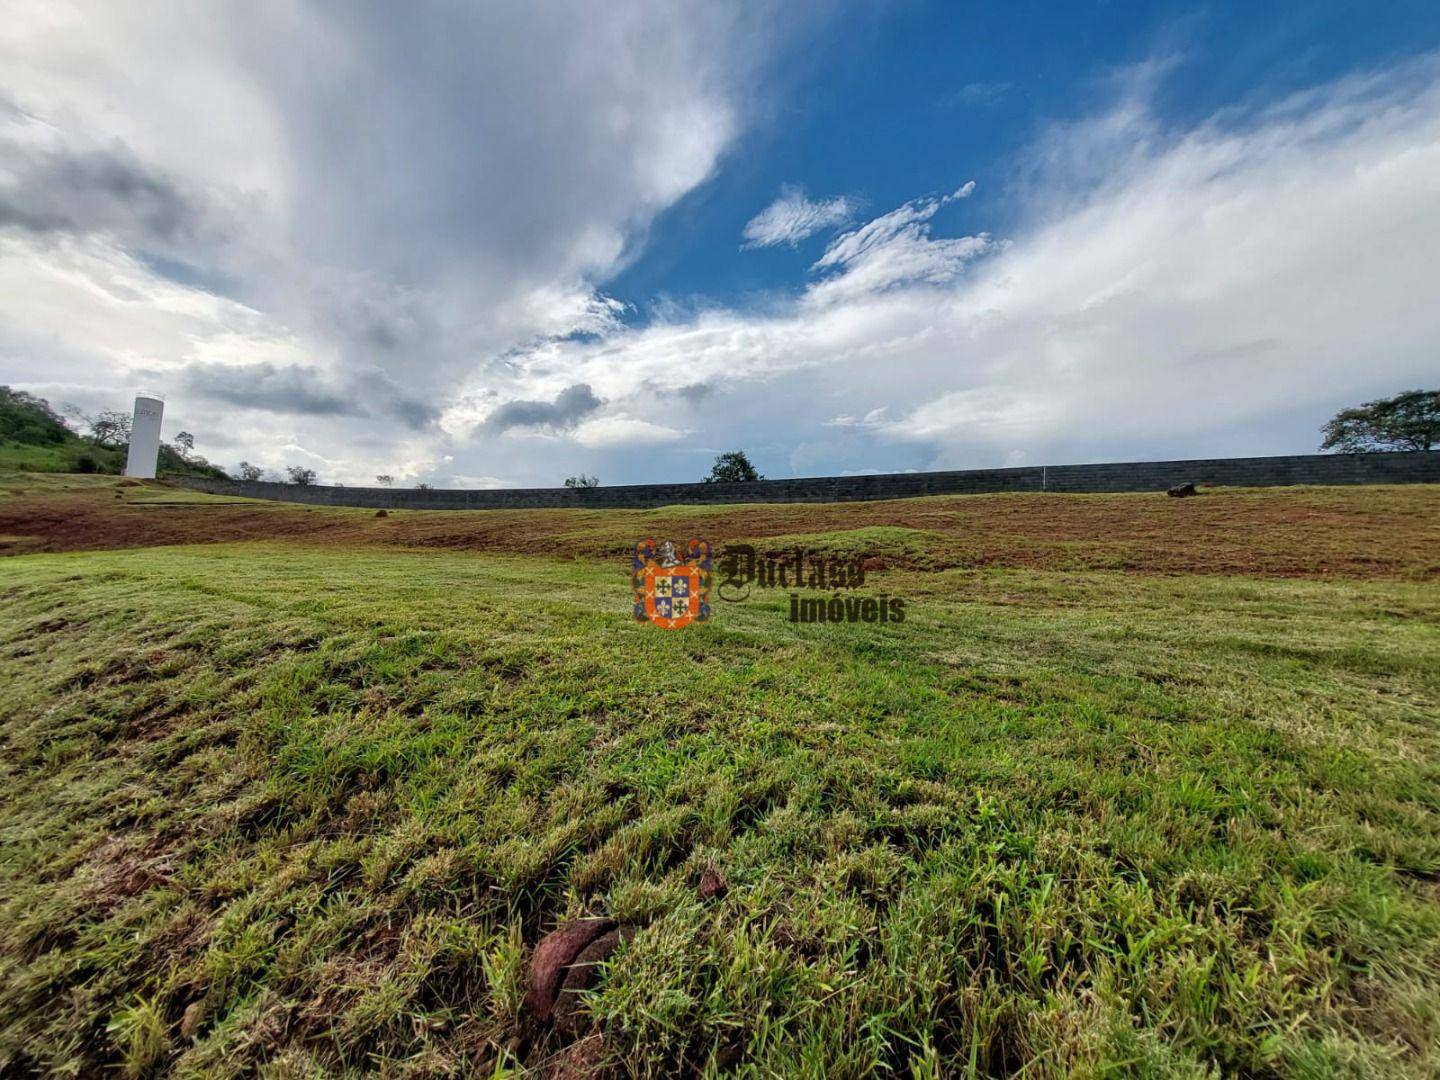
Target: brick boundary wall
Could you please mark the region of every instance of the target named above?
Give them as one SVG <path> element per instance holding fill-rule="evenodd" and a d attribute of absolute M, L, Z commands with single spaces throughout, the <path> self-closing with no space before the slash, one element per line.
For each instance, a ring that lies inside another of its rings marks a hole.
<path fill-rule="evenodd" d="M 171 481 L 187 488 L 213 494 L 319 505 L 400 509 L 633 508 L 686 504 L 829 502 L 896 499 L 934 495 L 1011 492 L 1102 493 L 1159 491 L 1183 482 L 1245 487 L 1440 482 L 1440 451 L 1357 454 L 1329 454 L 1072 465 L 789 479 L 725 484 L 694 483 L 616 486 L 581 489 L 552 488 L 484 490 L 345 487 L 176 477 Z"/>

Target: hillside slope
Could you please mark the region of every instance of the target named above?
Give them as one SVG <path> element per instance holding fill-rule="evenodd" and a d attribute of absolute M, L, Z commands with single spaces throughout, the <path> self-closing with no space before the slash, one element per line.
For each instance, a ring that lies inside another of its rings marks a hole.
<path fill-rule="evenodd" d="M 16 471 L 70 473 L 121 473 L 124 463 L 123 451 L 93 445 L 77 436 L 50 407 L 47 401 L 0 385 L 0 471 Z"/>
<path fill-rule="evenodd" d="M 117 435 L 113 444 L 101 445 L 77 435 L 44 399 L 0 385 L 0 473 L 121 474 L 124 470 L 128 452 L 123 431 Z M 157 472 L 160 477 L 183 475 L 222 479 L 228 474 L 200 456 L 163 441 L 158 452 Z"/>

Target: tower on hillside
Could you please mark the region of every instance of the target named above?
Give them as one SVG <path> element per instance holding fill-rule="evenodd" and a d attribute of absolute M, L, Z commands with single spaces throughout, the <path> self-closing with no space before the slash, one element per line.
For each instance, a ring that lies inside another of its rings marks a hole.
<path fill-rule="evenodd" d="M 152 478 L 156 476 L 161 425 L 164 403 L 156 394 L 143 393 L 136 396 L 125 475 L 140 478 Z"/>

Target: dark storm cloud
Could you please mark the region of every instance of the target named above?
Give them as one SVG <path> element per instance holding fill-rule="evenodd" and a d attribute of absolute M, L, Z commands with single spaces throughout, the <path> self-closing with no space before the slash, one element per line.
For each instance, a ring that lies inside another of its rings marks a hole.
<path fill-rule="evenodd" d="M 692 404 L 696 404 L 709 398 L 716 392 L 716 386 L 708 381 L 678 387 L 673 393 Z"/>
<path fill-rule="evenodd" d="M 174 244 L 194 238 L 208 227 L 206 213 L 172 179 L 147 167 L 123 146 L 88 150 L 38 149 L 10 141 L 0 141 L 0 151 L 11 163 L 13 180 L 0 186 L 0 226 L 16 226 L 35 233 L 64 232 L 109 232 L 146 243 Z"/>
<path fill-rule="evenodd" d="M 526 400 L 516 400 L 508 402 L 496 409 L 479 429 L 484 432 L 498 434 L 515 427 L 545 427 L 559 429 L 571 428 L 602 404 L 587 384 L 575 384 L 560 392 L 553 402 Z"/>
<path fill-rule="evenodd" d="M 345 395 L 359 399 L 365 411 L 362 415 L 387 416 L 401 421 L 405 426 L 419 429 L 438 419 L 439 409 L 432 403 L 418 398 L 407 392 L 394 380 L 382 372 L 370 370 L 347 377 Z"/>
<path fill-rule="evenodd" d="M 397 399 L 389 403 L 388 412 L 411 428 L 423 427 L 438 419 L 440 411 L 432 405 L 413 399 Z"/>
<path fill-rule="evenodd" d="M 419 428 L 436 419 L 436 408 L 404 394 L 392 381 L 379 372 L 364 372 L 348 380 L 344 386 L 334 386 L 319 372 L 297 365 L 280 365 L 264 362 L 244 365 L 201 364 L 190 367 L 185 374 L 185 387 L 191 393 L 238 407 L 281 413 L 318 416 L 391 417 L 412 428 Z"/>
<path fill-rule="evenodd" d="M 643 391 L 648 397 L 678 398 L 692 405 L 697 405 L 713 397 L 720 390 L 715 381 L 707 380 L 678 386 L 661 380 L 647 379 L 643 384 Z"/>
<path fill-rule="evenodd" d="M 347 400 L 326 384 L 316 372 L 296 365 L 278 365 L 266 362 L 246 365 L 205 364 L 192 366 L 184 373 L 187 389 L 196 394 L 237 406 L 277 412 L 317 415 L 354 415 L 360 412 L 355 402 Z"/>

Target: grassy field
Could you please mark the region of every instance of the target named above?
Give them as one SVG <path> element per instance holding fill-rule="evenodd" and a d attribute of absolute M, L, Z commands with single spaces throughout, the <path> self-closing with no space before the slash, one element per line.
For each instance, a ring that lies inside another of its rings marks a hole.
<path fill-rule="evenodd" d="M 1440 490 L 1428 487 L 1211 491 L 1200 497 L 1006 495 L 852 505 L 464 513 L 343 511 L 221 500 L 105 478 L 0 476 L 0 621 L 0 1075 L 419 1075 L 1074 1076 L 1440 1075 Z M 882 560 L 864 590 L 906 598 L 904 623 L 794 626 L 783 593 L 719 604 L 712 622 L 669 633 L 631 620 L 627 551 L 637 538 L 699 534 L 715 541 L 854 552 Z M 521 1008 L 532 949 L 556 925 L 593 914 L 636 928 L 604 967 L 578 1041 L 534 1023 Z M 696 889 L 714 871 L 724 890 Z"/>

